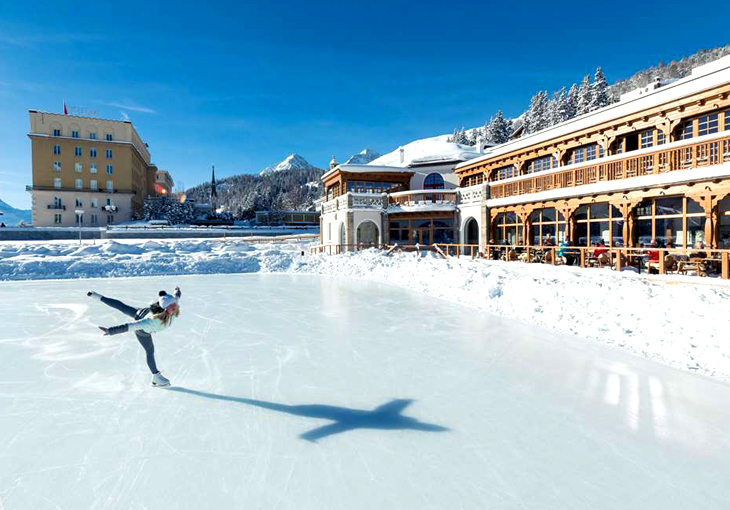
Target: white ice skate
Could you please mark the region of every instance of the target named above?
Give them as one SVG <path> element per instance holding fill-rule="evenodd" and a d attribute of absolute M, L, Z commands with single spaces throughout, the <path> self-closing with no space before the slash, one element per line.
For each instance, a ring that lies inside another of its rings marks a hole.
<path fill-rule="evenodd" d="M 170 385 L 170 381 L 166 378 L 159 372 L 153 374 L 152 382 L 152 386 L 155 387 L 169 387 Z"/>

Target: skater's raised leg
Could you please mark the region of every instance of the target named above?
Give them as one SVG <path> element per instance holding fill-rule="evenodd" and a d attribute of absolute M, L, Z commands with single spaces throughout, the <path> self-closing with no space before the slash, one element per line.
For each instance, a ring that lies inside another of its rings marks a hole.
<path fill-rule="evenodd" d="M 126 315 L 132 318 L 136 318 L 137 309 L 125 304 L 118 300 L 103 296 L 95 292 L 91 291 L 86 294 L 90 297 L 96 299 L 109 306 L 116 309 Z"/>

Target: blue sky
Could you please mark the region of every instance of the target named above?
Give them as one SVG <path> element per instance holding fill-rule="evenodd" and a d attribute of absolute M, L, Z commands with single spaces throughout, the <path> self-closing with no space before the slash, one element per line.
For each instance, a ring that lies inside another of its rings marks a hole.
<path fill-rule="evenodd" d="M 340 161 L 368 146 L 382 153 L 419 138 L 451 132 L 455 126 L 479 126 L 501 107 L 508 116 L 520 114 L 536 91 L 568 86 L 601 65 L 610 82 L 627 77 L 642 68 L 730 42 L 730 2 L 703 2 L 700 9 L 686 3 L 616 2 L 609 3 L 483 2 L 298 2 L 283 0 L 272 2 L 96 2 L 1 2 L 0 20 L 0 198 L 15 207 L 30 208 L 30 199 L 23 186 L 31 183 L 31 168 L 28 109 L 60 111 L 65 97 L 67 104 L 96 110 L 101 117 L 119 119 L 126 113 L 149 146 L 155 162 L 189 187 L 209 178 L 211 163 L 219 176 L 256 172 L 294 152 L 323 168 L 334 153 Z"/>

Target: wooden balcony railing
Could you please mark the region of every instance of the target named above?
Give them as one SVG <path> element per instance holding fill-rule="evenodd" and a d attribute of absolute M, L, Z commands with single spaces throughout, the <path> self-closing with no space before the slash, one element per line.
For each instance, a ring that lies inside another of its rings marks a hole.
<path fill-rule="evenodd" d="M 495 199 L 609 181 L 703 167 L 730 162 L 730 132 L 725 136 L 702 142 L 688 143 L 682 142 L 679 147 L 674 144 L 668 147 L 660 146 L 651 151 L 642 150 L 641 154 L 633 156 L 629 153 L 623 156 L 619 155 L 588 162 L 583 165 L 571 165 L 571 168 L 542 175 L 538 173 L 530 177 L 500 184 L 499 182 L 490 183 L 490 198 Z"/>
<path fill-rule="evenodd" d="M 454 190 L 447 191 L 443 190 L 435 190 L 433 191 L 402 192 L 389 195 L 389 206 L 408 206 L 431 205 L 456 205 L 457 192 Z"/>

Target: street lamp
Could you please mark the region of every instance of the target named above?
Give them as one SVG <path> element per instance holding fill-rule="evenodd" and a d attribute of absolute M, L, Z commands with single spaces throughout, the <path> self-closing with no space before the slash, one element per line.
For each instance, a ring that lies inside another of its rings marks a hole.
<path fill-rule="evenodd" d="M 79 243 L 81 246 L 82 242 L 82 232 L 81 228 L 82 222 L 82 218 L 84 213 L 84 209 L 76 209 L 75 212 L 77 219 L 77 220 L 79 227 Z"/>

